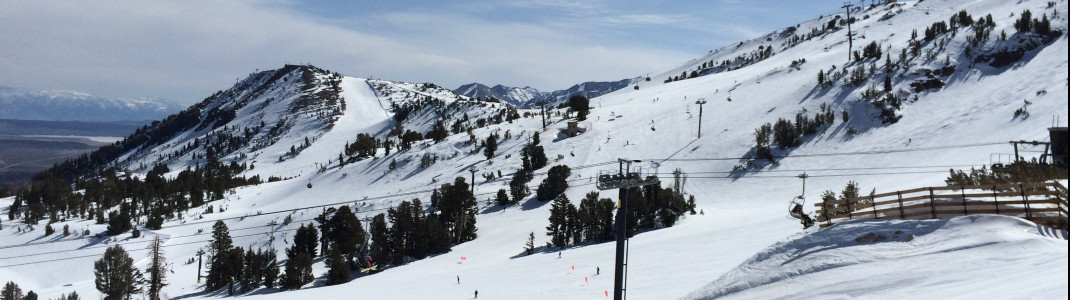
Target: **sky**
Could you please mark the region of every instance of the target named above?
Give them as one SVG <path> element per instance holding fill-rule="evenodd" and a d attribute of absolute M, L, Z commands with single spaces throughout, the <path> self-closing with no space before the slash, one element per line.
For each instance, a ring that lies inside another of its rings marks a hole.
<path fill-rule="evenodd" d="M 794 0 L 752 1 L 730 0 L 692 1 L 633 0 L 601 1 L 537 0 L 455 1 L 334 1 L 320 0 L 154 1 L 0 1 L 0 85 L 33 90 L 77 91 L 108 97 L 167 99 L 182 104 L 193 104 L 259 70 L 275 69 L 287 64 L 310 64 L 346 75 L 412 82 L 432 82 L 451 89 L 472 82 L 534 88 L 544 91 L 563 89 L 583 81 L 608 81 L 631 78 L 668 69 L 723 46 L 754 37 L 824 15 L 839 12 L 842 1 L 798 1 Z"/>

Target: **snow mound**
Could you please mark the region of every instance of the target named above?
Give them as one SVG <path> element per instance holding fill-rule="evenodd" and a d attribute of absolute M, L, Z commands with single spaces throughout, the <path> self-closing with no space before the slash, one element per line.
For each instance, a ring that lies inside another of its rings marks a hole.
<path fill-rule="evenodd" d="M 1027 295 L 1041 298 L 1064 299 L 1068 296 L 1067 279 L 1067 231 L 1050 229 L 1019 218 L 991 215 L 975 215 L 936 220 L 861 220 L 836 225 L 823 230 L 813 230 L 797 234 L 762 251 L 708 285 L 691 293 L 686 299 L 738 298 L 742 299 L 811 298 L 895 297 L 908 295 L 913 298 L 1012 298 Z"/>

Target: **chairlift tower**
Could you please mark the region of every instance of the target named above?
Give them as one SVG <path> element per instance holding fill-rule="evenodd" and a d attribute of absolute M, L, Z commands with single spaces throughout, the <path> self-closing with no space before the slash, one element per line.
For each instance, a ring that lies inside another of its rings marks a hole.
<path fill-rule="evenodd" d="M 700 109 L 699 113 L 698 132 L 697 138 L 701 139 L 701 135 L 702 115 L 702 105 L 707 103 L 706 99 L 704 98 L 700 98 L 694 103 L 698 105 L 699 105 Z"/>
<path fill-rule="evenodd" d="M 540 104 L 539 102 L 541 116 L 542 118 L 542 127 L 543 132 L 547 132 L 546 115 L 546 109 L 545 107 L 547 103 L 545 102 L 541 102 Z"/>
<path fill-rule="evenodd" d="M 853 34 L 850 27 L 851 23 L 850 15 L 850 11 L 853 6 L 850 2 L 844 2 L 844 5 L 841 7 L 846 9 L 846 17 L 845 22 L 847 26 L 848 31 L 847 36 L 849 48 L 847 54 L 848 58 L 848 62 L 850 62 L 852 53 L 853 43 Z"/>
<path fill-rule="evenodd" d="M 474 195 L 472 196 L 476 195 L 474 193 L 475 182 L 476 183 L 474 176 L 475 173 L 478 172 L 478 169 L 473 166 L 474 167 L 471 167 L 469 171 L 471 172 L 471 193 Z"/>
<path fill-rule="evenodd" d="M 627 241 L 628 189 L 649 185 L 660 184 L 659 178 L 655 175 L 648 175 L 644 177 L 640 167 L 633 171 L 631 167 L 632 163 L 638 163 L 642 160 L 631 160 L 618 158 L 619 169 L 615 173 L 610 170 L 599 171 L 596 187 L 601 190 L 619 189 L 619 204 L 616 217 L 616 252 L 614 286 L 614 300 L 624 300 L 625 291 L 627 256 Z"/>

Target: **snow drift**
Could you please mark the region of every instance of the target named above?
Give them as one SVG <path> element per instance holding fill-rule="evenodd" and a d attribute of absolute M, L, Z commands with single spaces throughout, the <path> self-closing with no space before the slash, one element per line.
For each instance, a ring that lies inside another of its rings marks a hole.
<path fill-rule="evenodd" d="M 1019 218 L 989 215 L 975 215 L 936 220 L 868 220 L 847 222 L 822 230 L 812 230 L 797 234 L 762 251 L 708 285 L 689 295 L 685 299 L 732 298 L 736 299 L 811 298 L 895 297 L 928 298 L 1018 298 L 1024 296 L 1057 299 L 1067 298 L 1067 232 L 1040 226 Z"/>

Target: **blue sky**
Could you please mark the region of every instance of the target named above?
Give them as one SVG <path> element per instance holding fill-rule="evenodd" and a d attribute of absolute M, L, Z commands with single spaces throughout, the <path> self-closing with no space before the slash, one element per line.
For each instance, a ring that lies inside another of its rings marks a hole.
<path fill-rule="evenodd" d="M 286 63 L 309 63 L 347 75 L 415 82 L 432 82 L 451 88 L 470 82 L 534 87 L 546 91 L 562 89 L 583 81 L 617 80 L 666 69 L 720 47 L 838 11 L 843 1 L 746 1 L 724 0 L 702 1 L 575 1 L 553 0 L 515 1 L 323 1 L 258 0 L 240 1 L 0 1 L 0 85 L 39 90 L 75 90 L 102 96 L 166 98 L 186 105 L 198 101 L 256 70 L 277 68 Z"/>

